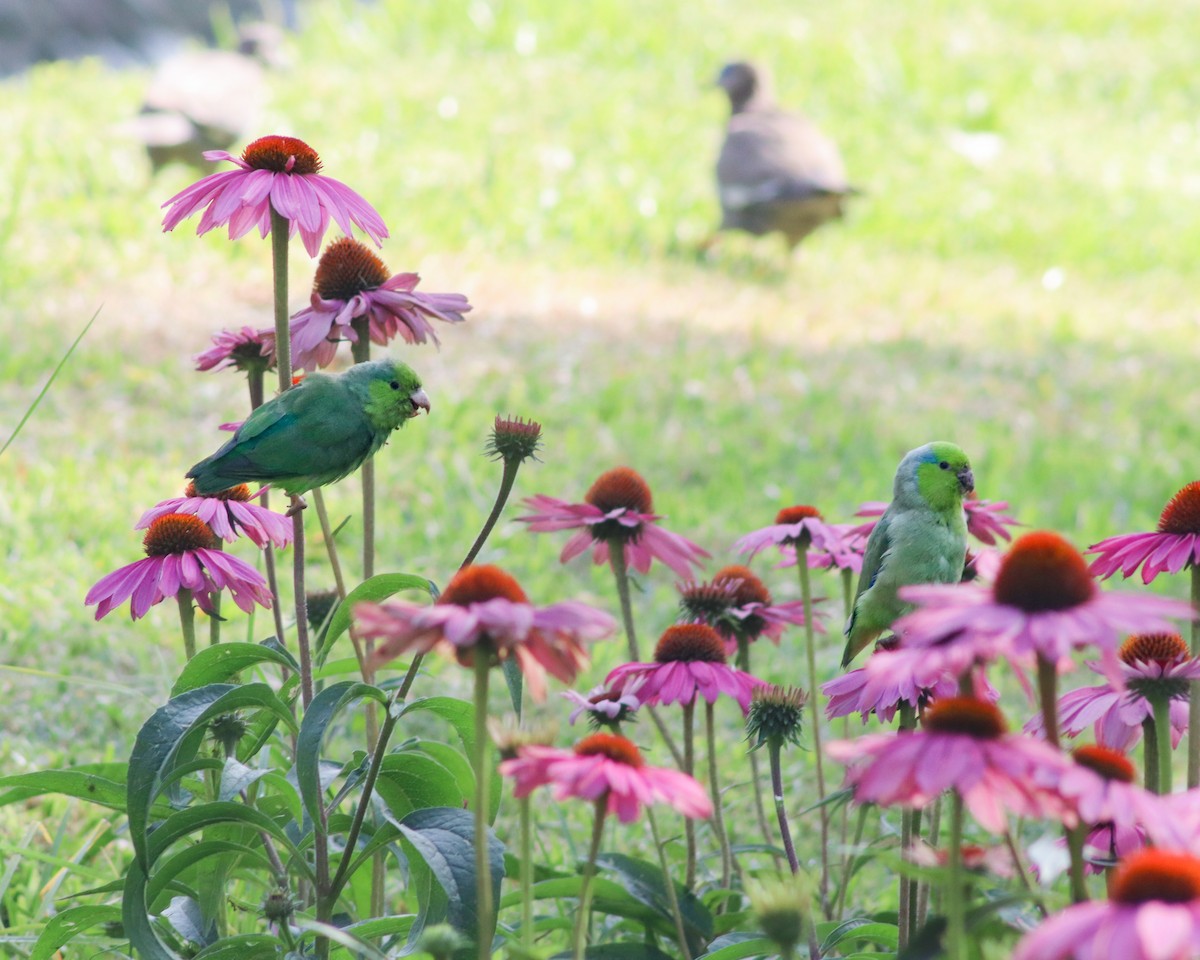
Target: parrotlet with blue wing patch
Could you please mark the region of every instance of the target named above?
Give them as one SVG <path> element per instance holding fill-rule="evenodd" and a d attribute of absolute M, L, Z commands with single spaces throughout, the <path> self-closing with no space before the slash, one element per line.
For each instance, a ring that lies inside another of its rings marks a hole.
<path fill-rule="evenodd" d="M 431 406 L 417 374 L 404 363 L 387 359 L 357 364 L 339 375 L 311 373 L 290 389 L 258 407 L 223 447 L 191 468 L 187 474 L 199 495 L 214 494 L 242 483 L 263 482 L 297 496 L 309 490 L 330 484 L 352 473 L 380 449 L 392 432 Z"/>
<path fill-rule="evenodd" d="M 967 532 L 962 499 L 974 489 L 974 479 L 967 456 L 957 444 L 937 440 L 908 452 L 897 468 L 894 481 L 893 499 L 869 535 L 853 608 L 845 630 L 847 641 L 841 665 L 845 668 L 857 654 L 889 628 L 911 606 L 900 599 L 897 591 L 904 585 L 959 582 L 965 562 Z"/>

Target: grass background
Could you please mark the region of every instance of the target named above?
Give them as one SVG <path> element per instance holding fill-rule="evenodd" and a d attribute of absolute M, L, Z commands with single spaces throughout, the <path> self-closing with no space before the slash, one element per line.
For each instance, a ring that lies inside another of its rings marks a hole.
<path fill-rule="evenodd" d="M 516 491 L 578 498 L 600 471 L 624 462 L 645 474 L 667 523 L 729 562 L 732 541 L 790 503 L 810 502 L 838 521 L 865 499 L 886 499 L 901 454 L 930 438 L 956 439 L 971 454 L 981 496 L 1008 499 L 1026 524 L 1060 530 L 1079 544 L 1152 524 L 1169 495 L 1195 476 L 1197 324 L 1195 251 L 1200 248 L 1199 78 L 1190 37 L 1200 3 L 1083 2 L 725 2 L 599 3 L 315 0 L 289 46 L 290 66 L 272 75 L 270 131 L 301 136 L 321 152 L 327 174 L 354 186 L 380 210 L 393 232 L 382 253 L 392 270 L 419 269 L 424 289 L 465 291 L 476 307 L 466 325 L 442 331 L 443 349 L 395 347 L 423 373 L 434 411 L 398 434 L 378 458 L 383 507 L 379 566 L 448 579 L 485 516 L 500 474 L 481 451 L 495 413 L 531 416 L 544 424 L 544 462 L 524 469 Z M 132 525 L 145 508 L 179 491 L 184 470 L 221 442 L 215 425 L 244 415 L 244 389 L 236 374 L 195 374 L 191 360 L 218 327 L 270 323 L 269 247 L 258 240 L 194 235 L 194 219 L 162 235 L 159 204 L 196 177 L 177 167 L 155 177 L 122 123 L 137 111 L 148 75 L 85 62 L 48 64 L 2 83 L 0 119 L 8 139 L 0 160 L 0 436 L 6 438 L 70 341 L 99 307 L 92 331 L 0 466 L 0 764 L 6 772 L 126 755 L 138 725 L 164 697 L 183 658 L 172 604 L 131 625 L 124 609 L 95 624 L 81 598 L 101 575 L 142 555 Z M 772 66 L 781 101 L 804 110 L 840 143 L 861 196 L 846 221 L 815 234 L 790 263 L 775 242 L 730 236 L 707 258 L 694 252 L 718 218 L 710 174 L 727 106 L 710 84 L 722 61 L 748 55 Z M 538 602 L 578 597 L 617 609 L 606 571 L 556 562 L 563 538 L 527 534 L 510 511 L 482 557 L 510 567 Z M 668 572 L 656 568 L 636 597 L 642 633 L 650 639 L 673 618 L 676 595 Z M 292 307 L 305 304 L 313 266 L 297 242 L 292 249 Z M 787 647 L 761 670 L 778 681 L 800 681 L 799 648 Z M 335 518 L 356 513 L 353 479 L 328 494 Z M 791 575 L 758 566 L 779 597 L 795 595 Z M 598 650 L 591 681 L 621 658 L 616 642 Z M 232 618 L 231 635 L 266 635 L 269 625 Z"/>

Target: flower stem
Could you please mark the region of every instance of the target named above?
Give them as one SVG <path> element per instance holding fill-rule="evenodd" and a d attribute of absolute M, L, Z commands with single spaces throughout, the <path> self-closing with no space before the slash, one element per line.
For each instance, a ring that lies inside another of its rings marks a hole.
<path fill-rule="evenodd" d="M 1173 775 L 1170 712 L 1170 697 L 1156 694 L 1149 697 L 1154 719 L 1154 728 L 1158 758 L 1158 779 L 1156 784 L 1146 783 L 1147 788 L 1160 795 L 1171 794 Z"/>
<path fill-rule="evenodd" d="M 867 816 L 870 807 L 867 803 L 859 807 L 859 813 L 856 823 L 852 849 L 845 851 L 841 883 L 839 887 L 836 907 L 833 918 L 840 922 L 844 913 L 847 890 L 853 869 L 853 865 L 857 858 L 857 848 L 861 842 Z"/>
<path fill-rule="evenodd" d="M 930 892 L 930 884 L 928 880 L 921 880 L 917 887 L 916 920 L 914 931 L 919 929 L 924 925 L 927 916 Z M 936 848 L 938 844 L 943 796 L 939 795 L 935 800 L 932 807 L 927 835 L 930 845 Z"/>
<path fill-rule="evenodd" d="M 177 594 L 177 599 L 186 659 L 190 661 L 196 654 L 195 617 L 192 591 L 187 588 L 181 588 Z"/>
<path fill-rule="evenodd" d="M 517 457 L 504 462 L 501 483 L 492 509 L 475 541 L 463 562 L 462 567 L 473 563 L 497 522 L 505 506 L 514 484 L 521 462 Z"/>
<path fill-rule="evenodd" d="M 273 600 L 272 609 L 277 639 L 281 645 L 284 641 L 284 631 L 275 560 L 274 545 L 268 540 L 264 549 L 264 558 L 266 577 Z M 258 366 L 254 366 L 247 370 L 247 381 L 251 411 L 255 410 L 263 404 L 265 396 L 264 385 L 264 369 Z M 260 505 L 265 509 L 269 509 L 269 498 L 268 491 L 265 487 L 259 498 Z"/>
<path fill-rule="evenodd" d="M 799 873 L 799 863 L 792 838 L 787 816 L 783 786 L 781 759 L 781 742 L 775 738 L 767 740 L 773 797 L 782 841 L 792 875 Z"/>
<path fill-rule="evenodd" d="M 829 869 L 829 812 L 825 804 L 826 792 L 821 741 L 821 714 L 816 662 L 816 646 L 810 574 L 807 561 L 807 545 L 796 544 L 796 558 L 804 615 L 804 627 L 808 673 L 813 749 L 815 762 L 820 821 L 821 876 L 819 890 L 819 899 L 823 911 L 828 911 Z"/>
<path fill-rule="evenodd" d="M 527 956 L 532 956 L 533 944 L 533 897 L 532 892 L 533 880 L 531 806 L 529 794 L 518 799 L 520 860 L 519 879 L 522 905 L 521 938 L 522 949 Z"/>
<path fill-rule="evenodd" d="M 1087 829 L 1086 825 L 1080 824 L 1066 829 L 1066 838 L 1070 859 L 1069 875 L 1072 903 L 1082 903 L 1089 899 L 1086 884 L 1086 877 L 1083 850 Z"/>
<path fill-rule="evenodd" d="M 751 750 L 748 754 L 751 768 L 751 777 L 754 789 L 755 810 L 760 830 L 766 844 L 771 845 L 773 840 L 772 833 L 766 814 L 762 788 L 762 780 L 756 751 Z M 743 636 L 738 635 L 737 640 L 737 667 L 745 673 L 751 673 L 750 662 L 750 645 L 748 640 Z M 777 867 L 779 860 L 778 855 L 774 853 L 774 861 Z"/>
<path fill-rule="evenodd" d="M 913 888 L 906 870 L 902 869 L 898 872 L 898 945 L 901 952 L 905 950 L 912 934 L 911 916 Z M 901 810 L 900 856 L 902 864 L 909 855 L 913 842 L 913 821 L 914 811 L 906 807 Z M 901 702 L 899 709 L 899 732 L 904 733 L 915 728 L 915 709 L 909 702 Z"/>
<path fill-rule="evenodd" d="M 209 646 L 215 645 L 220 642 L 220 635 L 221 619 L 220 615 L 221 603 L 221 594 L 219 592 L 212 594 L 211 601 L 212 610 L 209 614 L 210 619 L 209 626 Z M 214 549 L 219 550 L 223 550 L 223 541 L 218 540 Z"/>
<path fill-rule="evenodd" d="M 723 819 L 716 751 L 716 737 L 714 719 L 714 704 L 706 700 L 705 709 L 705 728 L 710 787 L 713 806 L 713 828 L 717 835 L 720 846 L 722 869 L 722 888 L 729 889 L 731 884 L 734 862 L 730 842 Z"/>
<path fill-rule="evenodd" d="M 477 887 L 478 959 L 487 960 L 491 955 L 493 922 L 492 888 L 488 848 L 489 781 L 487 763 L 489 738 L 487 728 L 488 704 L 488 685 L 490 665 L 486 650 L 478 647 L 474 653 L 475 688 L 474 693 L 475 776 L 476 780 L 475 807 L 475 860 Z"/>
<path fill-rule="evenodd" d="M 1189 705 L 1187 782 L 1188 790 L 1200 786 L 1200 680 L 1192 680 L 1189 687 Z M 1191 602 L 1194 609 L 1200 610 L 1200 566 L 1191 563 Z M 1191 624 L 1191 654 L 1193 658 L 1200 657 L 1200 620 L 1193 620 Z"/>
<path fill-rule="evenodd" d="M 1160 762 L 1156 724 L 1154 716 L 1150 715 L 1143 720 L 1143 781 L 1147 789 L 1156 792 L 1157 786 L 1160 782 Z"/>
<path fill-rule="evenodd" d="M 693 721 L 695 702 L 682 703 L 683 723 L 683 758 L 682 769 L 684 773 L 694 777 L 694 740 Z M 685 818 L 686 863 L 685 884 L 687 889 L 693 889 L 695 885 L 697 864 L 696 842 L 694 821 L 690 818 Z"/>
<path fill-rule="evenodd" d="M 595 812 L 591 842 L 580 889 L 579 910 L 574 933 L 573 956 L 574 960 L 583 960 L 586 946 L 592 896 L 592 881 L 596 872 L 595 864 L 603 834 L 608 796 L 607 790 L 595 801 Z M 665 882 L 670 883 L 669 876 Z"/>
<path fill-rule="evenodd" d="M 283 393 L 292 387 L 292 368 L 288 311 L 288 261 L 289 221 L 272 206 L 270 211 L 272 251 L 273 295 L 273 311 L 275 331 L 275 346 L 279 391 Z"/>
<path fill-rule="evenodd" d="M 949 876 L 946 907 L 947 915 L 947 957 L 959 960 L 966 957 L 965 896 L 962 857 L 963 803 L 958 791 L 951 791 L 951 816 L 949 846 Z"/>
<path fill-rule="evenodd" d="M 303 706 L 307 708 L 312 701 L 314 693 L 312 652 L 309 641 L 306 609 L 305 576 L 305 545 L 302 502 L 299 496 L 292 496 L 289 510 L 292 514 L 293 526 L 293 584 L 296 615 L 297 649 L 300 668 L 301 698 Z"/>
<path fill-rule="evenodd" d="M 1040 654 L 1037 658 L 1037 683 L 1046 741 L 1057 748 L 1060 744 L 1057 714 L 1057 665 Z"/>
<path fill-rule="evenodd" d="M 680 949 L 683 960 L 691 960 L 691 955 L 687 943 L 686 930 L 675 889 L 675 885 L 669 867 L 664 846 L 660 838 L 653 810 L 648 806 L 646 811 L 654 844 L 657 852 L 664 879 L 664 885 L 675 926 Z"/>

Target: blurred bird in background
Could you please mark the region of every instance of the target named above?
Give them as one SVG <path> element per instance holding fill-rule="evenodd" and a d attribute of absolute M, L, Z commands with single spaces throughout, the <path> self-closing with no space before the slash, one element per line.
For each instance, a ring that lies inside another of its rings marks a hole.
<path fill-rule="evenodd" d="M 722 217 L 718 230 L 741 230 L 757 236 L 779 231 L 784 237 L 789 253 L 809 234 L 826 221 L 842 217 L 844 197 L 856 192 L 848 183 L 838 147 L 804 116 L 781 109 L 773 99 L 769 78 L 763 68 L 746 62 L 732 62 L 723 67 L 716 82 L 728 95 L 731 113 L 716 165 L 716 174 Z"/>

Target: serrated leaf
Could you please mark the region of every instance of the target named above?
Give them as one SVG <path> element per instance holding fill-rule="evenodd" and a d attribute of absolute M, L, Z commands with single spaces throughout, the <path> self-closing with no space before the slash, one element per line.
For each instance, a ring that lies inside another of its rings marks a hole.
<path fill-rule="evenodd" d="M 365 697 L 386 704 L 387 695 L 376 686 L 354 681 L 344 681 L 325 688 L 314 697 L 305 712 L 296 745 L 295 771 L 301 798 L 316 830 L 322 830 L 323 789 L 320 779 L 320 750 L 327 727 L 341 709 L 347 704 Z"/>
<path fill-rule="evenodd" d="M 475 855 L 475 827 L 473 814 L 466 810 L 450 808 L 426 808 L 412 812 L 401 820 L 389 819 L 400 831 L 409 858 L 410 872 L 417 873 L 414 861 L 418 859 L 443 896 L 421 900 L 422 912 L 419 922 L 439 922 L 426 917 L 429 904 L 433 904 L 437 913 L 444 905 L 446 921 L 472 940 L 479 936 L 490 938 L 493 930 L 478 931 Z M 503 872 L 503 844 L 488 830 L 488 863 L 494 903 L 498 898 Z"/>
<path fill-rule="evenodd" d="M 213 684 L 227 682 L 244 670 L 261 663 L 273 663 L 293 671 L 296 666 L 294 659 L 284 651 L 266 645 L 241 642 L 224 642 L 201 648 L 184 667 L 172 688 L 171 696 L 176 697 L 190 690 Z"/>
<path fill-rule="evenodd" d="M 206 730 L 207 721 L 217 715 L 247 708 L 267 709 L 294 729 L 294 721 L 285 706 L 265 683 L 243 685 L 217 684 L 185 692 L 157 710 L 139 731 L 129 762 L 127 785 L 127 812 L 131 838 L 138 858 L 146 871 L 152 861 L 147 858 L 147 835 L 149 812 L 164 778 L 178 762 L 191 760 Z"/>
<path fill-rule="evenodd" d="M 90 929 L 100 925 L 120 920 L 121 912 L 119 908 L 109 905 L 84 905 L 68 907 L 49 919 L 36 940 L 29 956 L 29 960 L 53 960 L 59 949 L 76 937 Z"/>
<path fill-rule="evenodd" d="M 354 604 L 361 602 L 380 602 L 403 590 L 419 590 L 431 595 L 436 595 L 436 586 L 426 578 L 410 574 L 388 573 L 374 576 L 359 584 L 348 593 L 345 600 L 336 607 L 331 617 L 328 629 L 321 641 L 315 656 L 316 663 L 322 663 L 336 640 L 349 629 Z"/>

